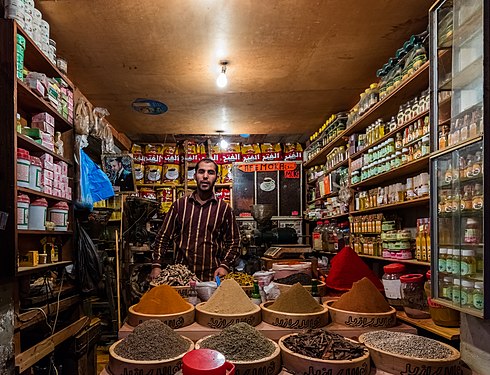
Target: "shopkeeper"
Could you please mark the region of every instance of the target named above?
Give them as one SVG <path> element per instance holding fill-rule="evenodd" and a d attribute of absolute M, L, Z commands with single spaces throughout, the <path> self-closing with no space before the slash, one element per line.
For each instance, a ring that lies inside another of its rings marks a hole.
<path fill-rule="evenodd" d="M 161 261 L 165 253 L 173 248 L 174 242 L 176 247 L 175 262 L 184 264 L 202 281 L 213 280 L 215 276 L 225 276 L 238 257 L 239 253 L 239 229 L 232 208 L 222 200 L 215 197 L 214 186 L 218 177 L 218 165 L 211 159 L 206 158 L 199 161 L 195 168 L 195 179 L 197 183 L 197 190 L 190 194 L 179 199 L 173 203 L 163 222 L 153 245 L 153 260 L 151 278 L 156 278 L 160 274 L 162 265 Z"/>

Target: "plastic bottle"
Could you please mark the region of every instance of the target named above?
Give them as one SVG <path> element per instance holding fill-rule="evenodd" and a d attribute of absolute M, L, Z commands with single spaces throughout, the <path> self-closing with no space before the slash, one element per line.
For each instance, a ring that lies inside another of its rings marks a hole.
<path fill-rule="evenodd" d="M 319 251 L 323 250 L 322 237 L 322 233 L 323 221 L 319 220 L 318 222 L 317 220 L 317 225 L 313 231 L 312 234 L 312 244 L 313 250 Z"/>
<path fill-rule="evenodd" d="M 193 281 L 193 280 L 189 282 L 190 288 L 188 295 L 188 302 L 194 306 L 198 304 L 198 297 L 196 287 L 196 281 Z"/>
<path fill-rule="evenodd" d="M 258 282 L 259 281 L 254 280 L 253 285 L 253 291 L 251 295 L 251 300 L 254 304 L 259 305 L 262 303 L 262 299 L 260 293 Z"/>
<path fill-rule="evenodd" d="M 311 294 L 314 299 L 319 303 L 321 303 L 321 300 L 318 288 L 318 280 L 316 279 L 312 279 Z"/>

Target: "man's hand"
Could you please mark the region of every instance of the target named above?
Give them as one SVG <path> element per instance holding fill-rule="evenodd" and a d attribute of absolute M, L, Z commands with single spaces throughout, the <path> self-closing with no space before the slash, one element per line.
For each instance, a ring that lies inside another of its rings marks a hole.
<path fill-rule="evenodd" d="M 150 275 L 150 279 L 153 280 L 157 278 L 160 274 L 161 272 L 161 268 L 159 267 L 154 267 L 151 272 Z"/>
<path fill-rule="evenodd" d="M 215 270 L 214 275 L 214 277 L 219 276 L 220 278 L 225 276 L 229 273 L 228 272 L 224 267 L 219 267 Z"/>

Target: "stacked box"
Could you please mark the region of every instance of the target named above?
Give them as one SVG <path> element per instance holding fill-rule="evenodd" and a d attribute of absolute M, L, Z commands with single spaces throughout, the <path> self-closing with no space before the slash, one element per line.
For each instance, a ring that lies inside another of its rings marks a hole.
<path fill-rule="evenodd" d="M 56 190 L 56 194 L 60 194 L 59 196 L 63 198 L 71 200 L 72 198 L 71 189 L 69 185 L 68 168 L 67 162 L 59 161 L 54 164 L 55 171 L 54 172 L 54 187 L 59 190 Z"/>

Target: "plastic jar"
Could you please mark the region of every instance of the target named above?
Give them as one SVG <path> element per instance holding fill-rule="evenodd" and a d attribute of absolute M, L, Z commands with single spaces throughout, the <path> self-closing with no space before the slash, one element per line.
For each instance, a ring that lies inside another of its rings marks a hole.
<path fill-rule="evenodd" d="M 28 228 L 29 216 L 29 212 L 30 198 L 26 195 L 22 194 L 17 197 L 17 229 L 22 229 L 27 230 Z"/>
<path fill-rule="evenodd" d="M 483 282 L 475 282 L 473 294 L 473 307 L 479 310 L 482 310 L 484 306 L 484 286 Z"/>
<path fill-rule="evenodd" d="M 29 221 L 28 230 L 45 230 L 45 226 L 47 210 L 48 203 L 45 198 L 40 198 L 35 200 L 30 204 L 29 209 Z"/>
<path fill-rule="evenodd" d="M 464 280 L 464 278 L 461 282 L 461 306 L 467 307 L 471 307 L 473 304 L 473 298 L 474 282 L 473 282 L 469 280 Z"/>
<path fill-rule="evenodd" d="M 382 282 L 384 287 L 385 295 L 389 304 L 393 306 L 398 309 L 400 309 L 403 307 L 403 303 L 401 293 L 401 283 L 400 278 L 406 271 L 404 264 L 394 263 L 383 267 L 384 273 L 382 277 Z"/>
<path fill-rule="evenodd" d="M 455 278 L 454 280 L 453 278 L 452 297 L 452 302 L 457 305 L 459 306 L 461 303 L 461 279 L 457 278 Z"/>
<path fill-rule="evenodd" d="M 472 275 L 476 273 L 476 259 L 474 250 L 462 250 L 461 253 L 460 269 L 462 277 L 463 276 L 468 276 Z"/>
<path fill-rule="evenodd" d="M 401 294 L 403 301 L 403 308 L 408 317 L 416 319 L 425 319 L 431 317 L 428 310 L 427 299 L 424 290 L 424 276 L 421 274 L 408 274 L 400 277 L 401 285 Z"/>
<path fill-rule="evenodd" d="M 42 163 L 40 158 L 34 156 L 30 156 L 29 179 L 29 188 L 38 191 L 42 191 Z"/>
<path fill-rule="evenodd" d="M 17 148 L 17 186 L 28 188 L 30 187 L 30 156 L 28 151 L 20 148 Z"/>
<path fill-rule="evenodd" d="M 66 202 L 58 202 L 53 206 L 48 209 L 48 221 L 55 223 L 55 231 L 67 231 L 68 227 L 68 215 L 69 207 Z"/>
<path fill-rule="evenodd" d="M 439 249 L 438 260 L 438 271 L 441 272 L 446 272 L 447 250 L 448 251 L 446 248 L 441 248 Z"/>

